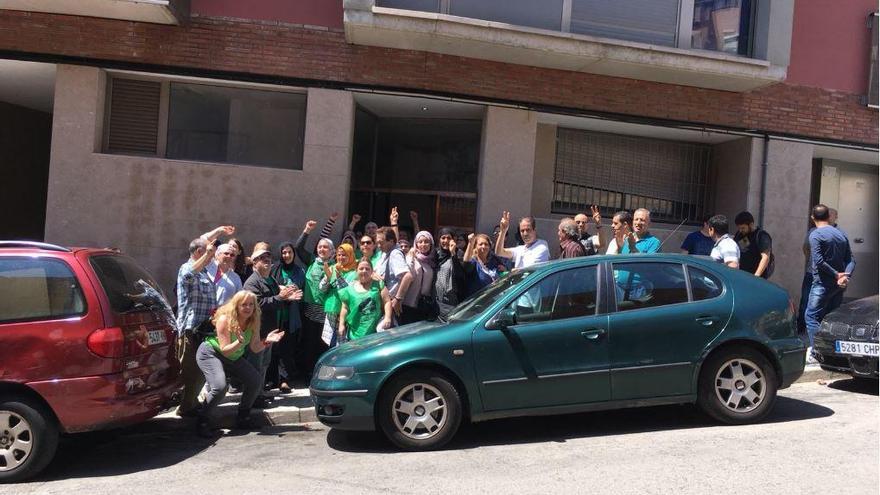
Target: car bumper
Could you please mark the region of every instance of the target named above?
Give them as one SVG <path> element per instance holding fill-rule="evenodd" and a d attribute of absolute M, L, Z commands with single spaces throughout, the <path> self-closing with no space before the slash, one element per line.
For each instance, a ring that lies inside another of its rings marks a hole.
<path fill-rule="evenodd" d="M 312 387 L 310 391 L 315 407 L 317 417 L 322 423 L 335 429 L 354 431 L 372 431 L 376 429 L 374 418 L 374 403 L 368 390 L 364 389 L 346 390 L 328 390 Z"/>
<path fill-rule="evenodd" d="M 140 393 L 127 393 L 122 373 L 110 375 L 32 382 L 27 384 L 44 398 L 55 414 L 63 431 L 70 433 L 84 432 L 128 425 L 148 420 L 173 404 L 180 388 L 179 379 L 170 380 L 165 384 Z"/>
<path fill-rule="evenodd" d="M 814 352 L 821 368 L 828 371 L 850 374 L 855 377 L 873 378 L 878 379 L 878 357 L 849 355 L 847 354 L 838 354 L 835 350 L 835 340 L 846 340 L 822 333 L 817 333 L 814 337 Z"/>

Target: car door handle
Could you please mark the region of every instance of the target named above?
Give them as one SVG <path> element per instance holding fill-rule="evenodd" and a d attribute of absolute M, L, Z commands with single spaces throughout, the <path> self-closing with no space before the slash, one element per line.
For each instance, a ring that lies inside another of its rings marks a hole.
<path fill-rule="evenodd" d="M 719 318 L 714 316 L 700 316 L 694 319 L 702 325 L 708 327 L 712 326 L 715 322 L 719 321 Z"/>
<path fill-rule="evenodd" d="M 601 337 L 606 333 L 604 329 L 592 329 L 581 332 L 581 335 L 585 338 L 593 341 L 597 340 Z"/>

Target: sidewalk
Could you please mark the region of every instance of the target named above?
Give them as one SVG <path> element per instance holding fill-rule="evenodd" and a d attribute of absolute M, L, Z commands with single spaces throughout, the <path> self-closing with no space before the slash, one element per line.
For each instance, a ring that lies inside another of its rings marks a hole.
<path fill-rule="evenodd" d="M 273 407 L 263 410 L 256 410 L 252 413 L 255 418 L 261 418 L 257 423 L 265 425 L 286 425 L 316 422 L 317 418 L 314 407 L 307 388 L 299 388 L 289 394 L 275 395 L 276 399 L 272 403 Z M 213 416 L 220 427 L 229 428 L 233 425 L 240 394 L 228 394 Z M 813 382 L 819 380 L 834 380 L 848 377 L 849 375 L 824 371 L 817 365 L 807 365 L 802 376 L 798 379 L 796 383 Z M 161 418 L 177 418 L 173 410 L 157 417 Z"/>

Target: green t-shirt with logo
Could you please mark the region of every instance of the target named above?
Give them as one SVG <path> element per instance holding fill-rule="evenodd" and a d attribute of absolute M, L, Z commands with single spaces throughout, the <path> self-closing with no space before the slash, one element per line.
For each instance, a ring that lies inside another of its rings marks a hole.
<path fill-rule="evenodd" d="M 325 313 L 338 315 L 341 309 L 341 302 L 339 298 L 339 292 L 356 280 L 357 276 L 356 270 L 351 270 L 342 274 L 341 280 L 338 279 L 335 270 L 333 270 L 329 288 L 327 292 L 324 307 Z"/>
<path fill-rule="evenodd" d="M 348 306 L 348 312 L 345 319 L 349 339 L 354 340 L 376 332 L 376 327 L 384 316 L 383 302 L 381 295 L 383 284 L 378 281 L 373 281 L 367 291 L 361 292 L 355 289 L 355 284 L 351 284 L 339 292 L 339 299 Z"/>
<path fill-rule="evenodd" d="M 305 283 L 303 299 L 307 303 L 323 306 L 326 298 L 326 294 L 319 289 L 321 279 L 325 276 L 323 268 L 324 263 L 320 258 L 316 258 L 314 262 L 307 268 L 305 275 Z M 330 262 L 332 267 L 332 260 Z"/>

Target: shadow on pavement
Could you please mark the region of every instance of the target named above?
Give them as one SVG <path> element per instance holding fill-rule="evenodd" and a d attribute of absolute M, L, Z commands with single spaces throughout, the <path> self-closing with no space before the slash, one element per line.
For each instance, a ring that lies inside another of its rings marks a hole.
<path fill-rule="evenodd" d="M 868 395 L 878 396 L 878 384 L 880 384 L 877 379 L 859 379 L 851 378 L 849 379 L 836 380 L 828 384 L 828 387 L 833 389 Z"/>
<path fill-rule="evenodd" d="M 43 473 L 30 481 L 36 483 L 56 480 L 115 476 L 164 468 L 183 462 L 213 447 L 222 447 L 216 443 L 227 437 L 253 435 L 282 437 L 288 434 L 316 430 L 308 425 L 271 425 L 266 418 L 257 416 L 256 421 L 261 429 L 253 431 L 231 430 L 219 431 L 215 438 L 206 439 L 195 435 L 195 419 L 155 418 L 147 422 L 129 427 L 105 431 L 70 435 L 62 438 L 56 457 Z"/>
<path fill-rule="evenodd" d="M 722 426 L 704 414 L 695 405 L 680 405 L 625 409 L 554 416 L 543 416 L 503 419 L 462 426 L 455 438 L 447 445 L 446 450 L 467 449 L 486 446 L 544 442 L 564 442 L 571 439 L 661 431 Z M 328 445 L 333 449 L 349 452 L 393 453 L 399 452 L 378 432 L 346 432 L 331 430 L 327 437 Z M 775 407 L 761 423 L 780 423 L 814 419 L 834 415 L 834 410 L 817 404 L 787 397 L 777 397 Z"/>

